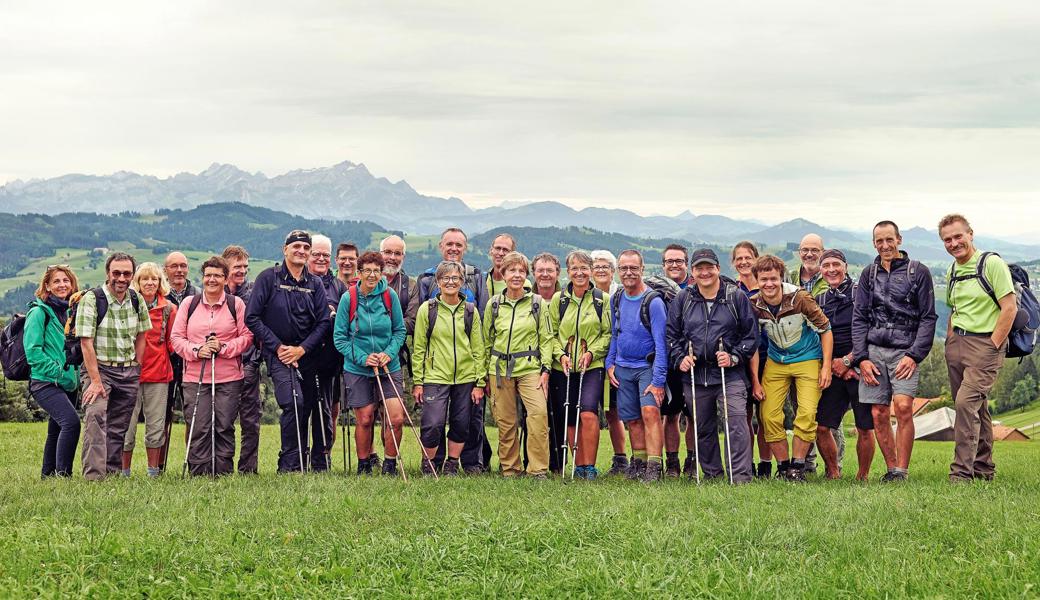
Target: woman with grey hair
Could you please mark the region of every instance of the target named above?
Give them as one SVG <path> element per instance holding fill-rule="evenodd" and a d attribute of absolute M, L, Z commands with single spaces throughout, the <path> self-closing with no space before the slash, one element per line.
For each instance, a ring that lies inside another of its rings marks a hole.
<path fill-rule="evenodd" d="M 574 477 L 592 480 L 599 476 L 595 464 L 599 440 L 599 413 L 604 393 L 604 360 L 610 345 L 611 327 L 607 296 L 592 284 L 593 258 L 585 251 L 575 250 L 568 254 L 566 261 L 569 282 L 565 288 L 553 296 L 548 311 L 553 333 L 553 361 L 550 376 L 550 468 L 554 470 L 566 467 L 568 461 L 567 452 L 574 452 Z"/>
<path fill-rule="evenodd" d="M 606 380 L 604 384 L 604 396 L 609 400 L 607 404 L 606 417 L 613 451 L 612 466 L 606 475 L 623 475 L 628 467 L 628 460 L 625 447 L 625 428 L 619 417 L 617 407 L 617 390 Z M 593 263 L 593 279 L 597 288 L 606 294 L 608 300 L 607 305 L 607 312 L 611 306 L 609 299 L 618 291 L 619 286 L 615 279 L 617 268 L 617 260 L 614 254 L 607 250 L 595 250 L 590 253 Z"/>
<path fill-rule="evenodd" d="M 418 308 L 411 358 L 411 368 L 414 385 L 413 396 L 417 404 L 423 405 L 420 439 L 426 456 L 434 456 L 445 438 L 445 425 L 449 423 L 446 459 L 442 465 L 434 465 L 432 461 L 423 461 L 423 474 L 432 475 L 437 467 L 447 476 L 459 475 L 459 458 L 468 437 L 472 406 L 482 402 L 486 377 L 486 355 L 480 318 L 475 306 L 459 294 L 466 278 L 463 264 L 453 261 L 441 261 L 433 274 L 440 292 Z"/>

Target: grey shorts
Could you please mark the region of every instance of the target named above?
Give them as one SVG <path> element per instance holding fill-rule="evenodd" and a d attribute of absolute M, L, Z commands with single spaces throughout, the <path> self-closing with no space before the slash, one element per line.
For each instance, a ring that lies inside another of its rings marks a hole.
<path fill-rule="evenodd" d="M 357 375 L 347 372 L 343 372 L 343 383 L 349 409 L 361 408 L 382 401 L 383 397 L 380 393 L 380 388 L 374 376 Z M 404 393 L 403 372 L 399 369 L 388 376 L 384 373 L 380 375 L 379 382 L 382 387 L 382 393 L 387 399 L 395 398 Z M 395 385 L 396 390 L 400 393 L 395 393 Z"/>
<path fill-rule="evenodd" d="M 906 354 L 906 350 L 880 347 L 873 345 L 868 345 L 868 358 L 873 362 L 880 372 L 876 377 L 880 385 L 874 386 L 867 385 L 861 378 L 859 385 L 859 403 L 889 405 L 894 395 L 904 395 L 914 398 L 918 387 L 920 370 L 916 369 L 909 379 L 896 379 L 895 370 L 899 362 Z"/>

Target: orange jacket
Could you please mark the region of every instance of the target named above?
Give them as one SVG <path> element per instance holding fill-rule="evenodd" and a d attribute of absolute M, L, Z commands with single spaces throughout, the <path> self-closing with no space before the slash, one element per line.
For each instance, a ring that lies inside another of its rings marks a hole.
<path fill-rule="evenodd" d="M 153 328 L 146 333 L 145 341 L 146 345 L 140 379 L 141 383 L 167 383 L 172 381 L 174 373 L 170 358 L 173 348 L 171 341 L 171 334 L 177 307 L 171 303 L 164 297 L 158 297 L 157 305 L 148 310 Z M 166 332 L 162 331 L 163 312 L 169 309 L 166 325 Z"/>

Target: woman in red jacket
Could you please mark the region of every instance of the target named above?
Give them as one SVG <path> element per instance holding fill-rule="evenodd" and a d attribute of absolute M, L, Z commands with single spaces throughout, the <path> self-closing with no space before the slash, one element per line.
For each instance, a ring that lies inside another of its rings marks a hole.
<path fill-rule="evenodd" d="M 149 478 L 160 475 L 161 450 L 165 441 L 165 421 L 168 387 L 173 378 L 173 368 L 169 357 L 172 352 L 171 333 L 177 308 L 165 298 L 170 291 L 168 281 L 159 266 L 153 262 L 146 262 L 139 265 L 130 285 L 142 295 L 147 305 L 152 326 L 145 336 L 146 346 L 142 363 L 138 397 L 124 441 L 122 460 L 123 476 L 129 476 L 139 417 L 143 412 L 145 423 L 145 441 Z"/>

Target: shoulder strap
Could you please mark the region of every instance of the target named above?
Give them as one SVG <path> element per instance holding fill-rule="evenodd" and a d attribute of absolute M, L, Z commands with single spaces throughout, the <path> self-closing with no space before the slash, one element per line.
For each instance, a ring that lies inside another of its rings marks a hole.
<path fill-rule="evenodd" d="M 593 286 L 591 290 L 592 294 L 593 304 L 595 309 L 597 313 L 598 320 L 602 321 L 601 320 L 604 307 L 603 291 Z"/>
<path fill-rule="evenodd" d="M 540 314 L 542 298 L 537 294 L 533 294 L 532 299 L 531 314 L 535 321 L 536 325 L 536 337 L 540 340 Z"/>
<path fill-rule="evenodd" d="M 168 323 L 170 315 L 172 312 L 172 303 L 167 302 L 163 307 L 162 318 L 161 317 L 159 344 L 161 345 L 165 343 Z"/>
<path fill-rule="evenodd" d="M 187 318 L 185 322 L 189 322 L 192 316 L 198 307 L 203 297 L 199 294 L 195 294 L 192 298 L 187 310 Z"/>
<path fill-rule="evenodd" d="M 131 295 L 131 303 L 134 309 L 135 313 L 140 313 L 140 303 L 141 299 L 138 292 L 132 289 L 127 290 Z"/>
<path fill-rule="evenodd" d="M 237 329 L 237 303 L 238 299 L 235 295 L 227 294 L 225 296 L 226 301 L 226 305 L 231 316 L 233 321 Z"/>
<path fill-rule="evenodd" d="M 465 301 L 464 312 L 464 328 L 467 338 L 471 336 L 473 325 L 475 309 L 475 305 L 473 302 Z"/>
<path fill-rule="evenodd" d="M 426 332 L 427 352 L 429 352 L 429 347 L 438 314 L 438 308 L 439 301 L 435 298 L 427 301 L 428 311 L 428 323 Z"/>
<path fill-rule="evenodd" d="M 560 295 L 560 299 L 558 307 L 558 320 L 562 323 L 568 306 L 570 302 L 570 298 L 565 289 Z"/>
<path fill-rule="evenodd" d="M 95 326 L 100 325 L 107 313 L 108 307 L 108 301 L 106 295 L 101 287 L 97 287 L 92 290 L 96 300 L 96 319 Z"/>
<path fill-rule="evenodd" d="M 489 341 L 491 349 L 494 350 L 494 345 L 496 334 L 496 324 L 499 313 L 502 296 L 501 294 L 497 294 L 490 299 L 491 310 L 491 321 L 489 327 Z"/>
<path fill-rule="evenodd" d="M 727 305 L 735 321 L 739 326 L 740 320 L 735 304 L 735 286 L 728 284 L 724 284 L 725 288 L 724 297 Z"/>
<path fill-rule="evenodd" d="M 616 291 L 610 298 L 611 314 L 611 330 L 612 336 L 617 334 L 617 331 L 620 321 L 619 309 L 620 305 L 620 291 Z"/>
<path fill-rule="evenodd" d="M 409 277 L 403 272 L 399 272 L 400 276 L 402 277 L 401 286 L 401 293 L 399 298 L 402 308 L 402 313 L 407 313 L 407 310 L 409 302 Z"/>
<path fill-rule="evenodd" d="M 356 284 L 349 286 L 348 293 L 349 298 L 348 309 L 348 324 L 352 322 L 356 319 L 358 303 L 358 294 L 357 285 Z"/>
<path fill-rule="evenodd" d="M 990 256 L 996 253 L 986 251 L 988 252 L 982 252 L 976 267 L 976 276 L 984 290 L 987 294 L 999 308 L 1000 304 L 994 290 L 985 273 L 985 263 L 989 256 Z"/>
<path fill-rule="evenodd" d="M 653 299 L 661 297 L 661 293 L 651 288 L 644 296 L 640 304 L 640 319 L 646 330 L 652 334 L 652 326 L 650 316 L 650 305 Z"/>
<path fill-rule="evenodd" d="M 390 293 L 390 289 L 391 288 L 387 287 L 382 294 L 383 303 L 386 310 L 388 316 L 392 316 L 392 299 Z"/>

